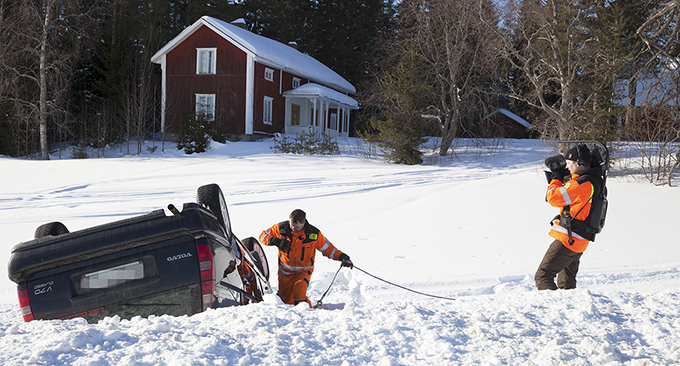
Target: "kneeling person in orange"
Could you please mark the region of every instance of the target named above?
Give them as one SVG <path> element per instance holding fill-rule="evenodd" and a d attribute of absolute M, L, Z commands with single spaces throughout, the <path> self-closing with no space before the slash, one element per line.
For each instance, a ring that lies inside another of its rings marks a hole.
<path fill-rule="evenodd" d="M 311 304 L 306 293 L 314 267 L 314 259 L 317 250 L 330 259 L 341 261 L 343 267 L 354 268 L 349 256 L 336 248 L 318 229 L 307 222 L 305 212 L 297 208 L 289 216 L 289 220 L 278 223 L 263 231 L 259 238 L 260 242 L 266 245 L 278 247 L 278 259 L 279 269 L 278 274 L 279 286 L 278 295 L 284 303 L 295 305 L 301 302 L 306 302 L 311 308 Z"/>

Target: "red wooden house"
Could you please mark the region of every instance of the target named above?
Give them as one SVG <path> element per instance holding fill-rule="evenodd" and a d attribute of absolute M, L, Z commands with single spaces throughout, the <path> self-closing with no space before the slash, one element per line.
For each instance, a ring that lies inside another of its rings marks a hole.
<path fill-rule="evenodd" d="M 485 137 L 508 138 L 514 138 L 516 139 L 529 138 L 533 129 L 532 125 L 524 119 L 505 109 L 500 108 L 483 118 L 489 123 L 488 130 L 489 136 Z"/>
<path fill-rule="evenodd" d="M 334 136 L 348 136 L 350 110 L 358 108 L 357 101 L 347 95 L 356 92 L 355 87 L 342 77 L 315 59 L 298 51 L 294 45 L 287 45 L 255 34 L 245 29 L 245 23 L 242 19 L 229 23 L 205 15 L 183 31 L 155 54 L 150 61 L 162 65 L 162 131 L 169 133 L 178 133 L 181 124 L 191 117 L 199 115 L 214 121 L 229 134 L 250 137 L 278 132 L 294 134 L 304 131 L 315 133 L 328 133 Z"/>

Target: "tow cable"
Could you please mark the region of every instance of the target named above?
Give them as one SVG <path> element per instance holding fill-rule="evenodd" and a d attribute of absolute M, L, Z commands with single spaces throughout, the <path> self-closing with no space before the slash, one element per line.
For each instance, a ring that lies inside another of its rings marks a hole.
<path fill-rule="evenodd" d="M 365 274 L 378 280 L 399 288 L 418 294 L 424 296 L 446 300 L 456 301 L 455 298 L 446 297 L 434 295 L 421 292 L 399 285 L 378 277 L 354 265 L 352 268 L 359 270 Z M 335 274 L 327 290 L 326 290 L 313 308 L 315 309 L 323 305 L 322 301 L 332 286 L 339 272 L 342 268 L 342 264 Z"/>
<path fill-rule="evenodd" d="M 342 268 L 342 264 L 339 269 L 336 272 L 327 290 L 325 291 L 321 297 L 313 307 L 315 309 L 323 305 L 322 301 L 330 289 L 334 282 L 338 274 Z"/>

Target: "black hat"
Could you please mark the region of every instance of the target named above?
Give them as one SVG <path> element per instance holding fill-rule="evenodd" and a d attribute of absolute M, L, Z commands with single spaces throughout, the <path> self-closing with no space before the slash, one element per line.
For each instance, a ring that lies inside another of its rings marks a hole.
<path fill-rule="evenodd" d="M 585 144 L 580 144 L 568 150 L 564 156 L 565 160 L 569 160 L 576 161 L 578 165 L 585 166 L 589 166 L 591 161 L 591 156 L 590 151 Z"/>

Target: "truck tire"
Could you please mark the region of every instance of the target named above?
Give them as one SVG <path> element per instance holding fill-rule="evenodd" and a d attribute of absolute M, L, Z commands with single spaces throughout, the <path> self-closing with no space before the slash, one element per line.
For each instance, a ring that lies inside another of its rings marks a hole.
<path fill-rule="evenodd" d="M 220 188 L 217 184 L 210 184 L 199 187 L 197 191 L 196 202 L 200 205 L 210 210 L 217 218 L 220 224 L 224 229 L 228 240 L 231 241 L 232 234 L 230 220 L 227 208 L 226 201 Z"/>
<path fill-rule="evenodd" d="M 38 238 L 48 236 L 56 236 L 69 233 L 68 229 L 60 222 L 52 222 L 41 225 L 37 228 L 34 235 L 34 238 Z"/>
<path fill-rule="evenodd" d="M 255 264 L 263 275 L 269 280 L 269 268 L 267 259 L 265 254 L 258 240 L 253 237 L 247 237 L 242 242 L 246 247 L 249 251 L 255 260 Z"/>

